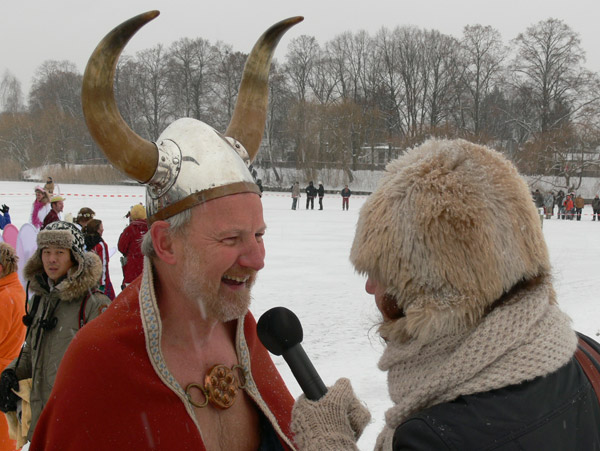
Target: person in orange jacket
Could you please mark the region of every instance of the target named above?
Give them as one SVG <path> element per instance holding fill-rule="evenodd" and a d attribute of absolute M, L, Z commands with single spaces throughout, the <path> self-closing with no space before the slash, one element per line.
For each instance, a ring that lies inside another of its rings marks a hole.
<path fill-rule="evenodd" d="M 6 243 L 0 243 L 0 372 L 4 370 L 18 355 L 24 341 L 26 330 L 22 318 L 25 314 L 25 292 L 18 278 L 17 267 L 18 258 L 14 249 Z M 8 424 L 4 415 L 0 415 L 0 451 L 15 451 L 17 442 L 10 440 L 8 433 Z"/>

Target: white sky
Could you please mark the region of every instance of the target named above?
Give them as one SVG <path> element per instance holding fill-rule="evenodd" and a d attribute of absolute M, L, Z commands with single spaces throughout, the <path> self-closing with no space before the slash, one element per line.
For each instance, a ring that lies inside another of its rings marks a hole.
<path fill-rule="evenodd" d="M 82 73 L 89 55 L 100 40 L 109 30 L 123 21 L 142 12 L 152 9 L 160 9 L 161 15 L 138 32 L 126 48 L 128 54 L 162 43 L 168 45 L 182 37 L 202 37 L 214 42 L 219 40 L 232 45 L 235 50 L 248 52 L 261 33 L 273 23 L 290 16 L 304 15 L 305 21 L 290 30 L 281 42 L 277 55 L 285 55 L 289 39 L 303 34 L 315 36 L 321 45 L 342 32 L 365 30 L 373 34 L 383 26 L 391 29 L 398 25 L 415 25 L 459 37 L 464 26 L 476 24 L 490 25 L 499 30 L 505 43 L 533 24 L 551 17 L 563 20 L 575 31 L 579 33 L 587 56 L 587 68 L 600 73 L 600 28 L 597 23 L 600 16 L 600 0 L 508 0 L 492 2 L 488 0 L 427 0 L 423 1 L 389 0 L 371 0 L 358 2 L 318 0 L 289 1 L 285 0 L 230 0 L 226 1 L 178 0 L 52 0 L 5 1 L 0 7 L 0 78 L 7 69 L 21 81 L 24 94 L 28 94 L 30 84 L 37 68 L 46 60 L 68 60 L 74 62 Z"/>

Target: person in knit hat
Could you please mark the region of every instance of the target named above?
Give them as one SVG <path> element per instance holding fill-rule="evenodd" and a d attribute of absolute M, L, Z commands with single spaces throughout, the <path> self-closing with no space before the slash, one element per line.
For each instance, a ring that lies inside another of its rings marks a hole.
<path fill-rule="evenodd" d="M 376 450 L 425 449 L 563 449 L 576 450 L 600 449 L 600 405 L 589 380 L 574 354 L 579 342 L 568 316 L 560 310 L 552 284 L 550 262 L 536 209 L 525 182 L 512 164 L 497 151 L 462 140 L 430 140 L 388 164 L 377 188 L 361 209 L 350 257 L 356 271 L 367 276 L 366 291 L 373 296 L 383 318 L 378 331 L 387 344 L 378 367 L 388 373 L 388 387 L 393 405 L 385 414 L 386 423 L 375 444 Z M 355 397 L 348 380 L 340 379 L 319 402 L 309 401 L 303 396 L 298 399 L 293 410 L 292 428 L 299 449 L 340 450 L 357 449 L 355 444 L 369 415 Z M 600 350 L 598 344 L 586 337 L 589 346 Z"/>
<path fill-rule="evenodd" d="M 118 250 L 123 254 L 121 258 L 123 277 L 123 282 L 120 289 L 123 289 L 137 278 L 142 273 L 143 267 L 143 254 L 141 248 L 142 239 L 148 230 L 148 225 L 146 219 L 146 209 L 142 204 L 138 204 L 131 207 L 129 214 L 129 225 L 124 229 L 119 238 L 118 243 Z"/>
<path fill-rule="evenodd" d="M 4 370 L 9 363 L 17 357 L 24 341 L 26 328 L 21 319 L 25 314 L 25 292 L 19 280 L 17 273 L 18 256 L 15 251 L 9 244 L 0 242 L 0 371 Z M 0 415 L 0 451 L 17 450 L 15 441 L 9 438 L 7 421 L 4 415 Z"/>
<path fill-rule="evenodd" d="M 24 319 L 28 326 L 26 342 L 19 356 L 11 362 L 3 372 L 0 381 L 0 408 L 3 412 L 14 411 L 16 407 L 16 401 L 11 394 L 11 389 L 18 389 L 18 381 L 32 378 L 32 385 L 30 397 L 31 415 L 31 424 L 27 437 L 30 440 L 39 417 L 50 395 L 58 367 L 67 348 L 77 331 L 107 308 L 110 302 L 108 298 L 95 290 L 102 272 L 101 262 L 95 253 L 85 251 L 83 235 L 72 223 L 57 221 L 50 224 L 37 235 L 38 250 L 27 262 L 24 268 L 24 276 L 28 283 L 28 289 L 35 295 L 30 302 L 30 309 Z"/>

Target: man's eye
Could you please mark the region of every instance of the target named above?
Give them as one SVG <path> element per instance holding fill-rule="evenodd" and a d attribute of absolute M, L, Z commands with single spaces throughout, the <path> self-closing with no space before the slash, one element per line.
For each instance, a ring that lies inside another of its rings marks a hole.
<path fill-rule="evenodd" d="M 257 243 L 258 242 L 262 242 L 264 237 L 264 232 L 260 232 L 262 233 L 258 233 L 255 235 Z"/>
<path fill-rule="evenodd" d="M 237 241 L 237 237 L 233 236 L 231 237 L 227 237 L 222 240 L 223 243 L 229 245 L 233 245 Z"/>

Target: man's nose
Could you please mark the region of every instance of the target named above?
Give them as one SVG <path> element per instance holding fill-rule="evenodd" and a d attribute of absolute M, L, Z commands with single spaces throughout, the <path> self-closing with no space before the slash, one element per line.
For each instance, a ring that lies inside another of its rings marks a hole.
<path fill-rule="evenodd" d="M 255 240 L 253 240 L 247 244 L 242 254 L 239 259 L 240 266 L 247 267 L 257 271 L 261 270 L 264 266 L 265 251 L 263 243 Z"/>

